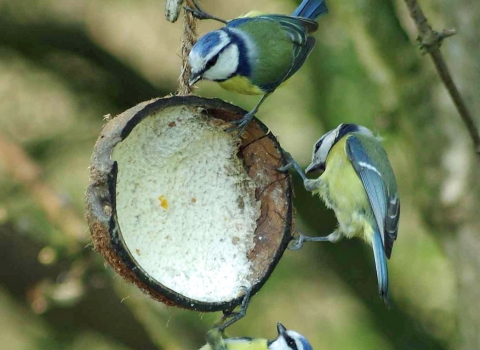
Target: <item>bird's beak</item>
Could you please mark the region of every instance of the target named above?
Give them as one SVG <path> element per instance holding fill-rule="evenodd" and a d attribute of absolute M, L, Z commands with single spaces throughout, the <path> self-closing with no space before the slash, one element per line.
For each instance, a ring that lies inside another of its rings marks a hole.
<path fill-rule="evenodd" d="M 286 332 L 286 328 L 279 322 L 277 324 L 277 331 L 279 336 L 281 336 Z"/>
<path fill-rule="evenodd" d="M 202 76 L 203 75 L 199 74 L 192 73 L 189 79 L 189 86 L 192 86 L 202 78 Z"/>
<path fill-rule="evenodd" d="M 313 163 L 313 162 L 305 169 L 305 173 L 307 174 L 316 171 L 324 171 L 324 165 L 320 163 Z"/>

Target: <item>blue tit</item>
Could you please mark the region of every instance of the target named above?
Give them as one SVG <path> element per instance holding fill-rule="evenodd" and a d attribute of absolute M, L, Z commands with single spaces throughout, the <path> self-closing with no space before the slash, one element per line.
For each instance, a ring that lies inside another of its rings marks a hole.
<path fill-rule="evenodd" d="M 278 337 L 274 340 L 270 340 L 258 338 L 249 338 L 245 337 L 239 338 L 233 338 L 223 339 L 220 331 L 216 327 L 207 333 L 207 344 L 199 350 L 312 350 L 311 346 L 306 338 L 300 334 L 292 330 L 288 330 L 280 323 L 277 324 Z"/>
<path fill-rule="evenodd" d="M 324 0 L 303 0 L 299 6 L 291 15 L 263 14 L 256 11 L 252 11 L 241 17 L 228 21 L 224 21 L 205 13 L 195 4 L 195 9 L 189 9 L 197 18 L 218 20 L 225 23 L 225 27 L 208 33 L 199 39 L 192 49 L 189 55 L 189 62 L 191 69 L 190 86 L 202 79 L 218 82 L 222 88 L 241 94 L 252 95 L 264 95 L 256 107 L 236 123 L 238 128 L 244 128 L 253 117 L 268 95 L 294 74 L 303 64 L 315 45 L 315 39 L 309 35 L 317 30 L 318 25 L 316 21 L 319 16 L 328 12 Z"/>
<path fill-rule="evenodd" d="M 320 196 L 328 208 L 334 209 L 338 222 L 338 228 L 332 233 L 325 237 L 309 237 L 299 234 L 298 240 L 293 244 L 292 249 L 299 249 L 305 241 L 325 241 L 336 242 L 342 238 L 360 237 L 373 247 L 380 297 L 388 303 L 389 283 L 388 279 L 387 262 L 391 255 L 393 244 L 397 237 L 400 212 L 400 202 L 397 190 L 396 179 L 386 153 L 381 144 L 380 140 L 376 137 L 365 127 L 353 124 L 341 124 L 335 129 L 322 136 L 314 146 L 312 163 L 306 168 L 306 173 L 320 171 L 321 175 L 316 179 L 307 179 L 296 162 L 292 161 L 291 165 L 298 171 L 304 180 L 305 189 Z"/>

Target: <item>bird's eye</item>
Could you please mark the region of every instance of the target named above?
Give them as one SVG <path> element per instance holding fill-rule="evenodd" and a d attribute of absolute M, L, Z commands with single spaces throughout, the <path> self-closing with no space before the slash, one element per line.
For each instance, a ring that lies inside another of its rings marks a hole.
<path fill-rule="evenodd" d="M 319 141 L 318 140 L 314 147 L 314 152 L 312 153 L 316 153 L 320 148 L 323 142 L 323 138 L 324 140 L 323 136 Z"/>
<path fill-rule="evenodd" d="M 206 64 L 206 68 L 207 70 L 216 64 L 216 63 L 218 59 L 218 55 L 216 55 L 210 59 Z"/>
<path fill-rule="evenodd" d="M 289 348 L 293 350 L 297 350 L 297 347 L 295 342 L 292 338 L 288 338 L 287 340 L 287 344 Z"/>

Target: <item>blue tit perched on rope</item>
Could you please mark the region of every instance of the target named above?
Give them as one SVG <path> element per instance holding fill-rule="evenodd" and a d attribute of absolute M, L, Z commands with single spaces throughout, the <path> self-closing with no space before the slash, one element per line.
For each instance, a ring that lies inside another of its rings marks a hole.
<path fill-rule="evenodd" d="M 245 337 L 239 338 L 233 338 L 223 339 L 220 331 L 216 327 L 207 333 L 207 344 L 199 350 L 312 350 L 311 346 L 306 338 L 300 334 L 292 330 L 288 330 L 280 323 L 277 324 L 278 337 L 274 340 L 270 340 L 258 338 L 249 338 Z"/>
<path fill-rule="evenodd" d="M 191 69 L 190 86 L 202 79 L 218 82 L 223 88 L 240 94 L 253 95 L 264 95 L 256 107 L 236 123 L 238 128 L 244 128 L 251 120 L 268 95 L 294 74 L 303 64 L 315 45 L 315 39 L 309 35 L 318 29 L 317 17 L 328 12 L 324 0 L 303 0 L 299 6 L 291 15 L 263 14 L 253 11 L 242 17 L 228 21 L 222 20 L 205 13 L 196 4 L 194 9 L 187 8 L 196 17 L 202 19 L 214 19 L 224 23 L 225 27 L 207 34 L 200 38 L 193 47 L 189 55 L 189 62 Z"/>
<path fill-rule="evenodd" d="M 337 230 L 325 237 L 309 237 L 299 234 L 299 238 L 293 244 L 291 249 L 299 249 L 307 241 L 325 241 L 336 242 L 342 238 L 360 237 L 373 247 L 380 296 L 387 304 L 389 287 L 387 261 L 391 255 L 393 244 L 397 237 L 400 212 L 400 202 L 397 190 L 396 179 L 386 153 L 379 140 L 365 127 L 353 124 L 341 124 L 335 129 L 322 136 L 314 146 L 312 163 L 306 168 L 306 173 L 320 171 L 321 175 L 315 180 L 307 179 L 302 170 L 294 160 L 281 171 L 291 166 L 297 170 L 304 180 L 305 189 L 321 196 L 327 207 L 334 210 L 339 224 Z"/>

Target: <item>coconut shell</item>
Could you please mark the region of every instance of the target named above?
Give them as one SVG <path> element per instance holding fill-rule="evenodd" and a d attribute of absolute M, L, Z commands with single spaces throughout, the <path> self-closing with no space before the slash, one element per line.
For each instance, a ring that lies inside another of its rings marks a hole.
<path fill-rule="evenodd" d="M 240 118 L 248 112 L 218 99 L 207 99 L 194 96 L 174 96 L 141 103 L 110 120 L 103 128 L 94 148 L 90 166 L 90 180 L 86 195 L 86 215 L 95 249 L 99 252 L 118 274 L 153 298 L 166 304 L 199 311 L 212 311 L 229 310 L 240 304 L 242 300 L 241 295 L 227 302 L 207 302 L 194 300 L 166 287 L 150 276 L 137 262 L 122 239 L 122 233 L 117 219 L 116 202 L 116 191 L 118 168 L 118 163 L 112 159 L 112 151 L 118 143 L 127 138 L 132 130 L 140 123 L 154 113 L 173 106 L 184 106 L 202 110 L 207 117 L 227 123 Z M 251 262 L 252 295 L 259 291 L 274 269 L 292 237 L 292 187 L 290 175 L 276 170 L 286 163 L 285 155 L 277 140 L 259 120 L 254 118 L 242 136 L 237 156 L 243 159 L 245 170 L 256 185 L 255 196 L 261 203 L 261 214 L 257 222 L 254 239 L 254 248 L 248 252 L 248 258 Z"/>

